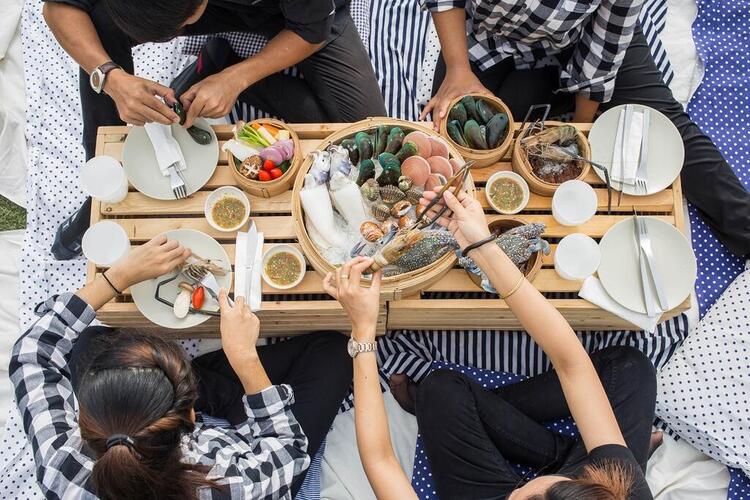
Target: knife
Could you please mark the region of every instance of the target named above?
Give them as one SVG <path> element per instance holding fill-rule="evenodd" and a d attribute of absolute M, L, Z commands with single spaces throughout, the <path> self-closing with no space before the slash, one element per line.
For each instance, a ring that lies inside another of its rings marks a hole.
<path fill-rule="evenodd" d="M 654 304 L 654 299 L 648 277 L 648 272 L 646 259 L 641 244 L 641 240 L 638 228 L 638 219 L 635 214 L 633 217 L 633 225 L 637 252 L 638 252 L 641 282 L 645 307 L 647 316 L 652 317 L 656 315 L 656 312 Z"/>

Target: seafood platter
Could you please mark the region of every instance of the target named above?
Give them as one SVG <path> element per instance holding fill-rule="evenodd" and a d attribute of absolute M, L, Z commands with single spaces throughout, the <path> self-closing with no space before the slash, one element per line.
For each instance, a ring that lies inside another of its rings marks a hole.
<path fill-rule="evenodd" d="M 501 100 L 494 96 L 481 94 L 469 94 L 453 100 L 449 106 L 449 113 L 440 124 L 440 132 L 458 151 L 466 161 L 474 161 L 477 167 L 488 166 L 501 160 L 505 154 L 510 149 L 513 139 L 513 131 L 515 127 L 512 115 L 509 109 Z"/>
<path fill-rule="evenodd" d="M 588 140 L 585 135 L 572 125 L 546 121 L 538 121 L 522 129 L 513 149 L 511 158 L 513 170 L 522 176 L 528 184 L 531 191 L 537 194 L 548 196 L 552 196 L 559 185 L 568 180 L 584 180 L 590 169 L 591 150 Z"/>
<path fill-rule="evenodd" d="M 222 149 L 227 152 L 228 162 L 237 184 L 252 195 L 268 198 L 282 193 L 290 189 L 301 163 L 301 149 L 299 139 L 296 133 L 284 123 L 274 119 L 262 119 L 246 123 L 240 121 L 233 129 L 234 137 L 224 143 Z"/>
<path fill-rule="evenodd" d="M 403 294 L 415 293 L 439 278 L 455 264 L 457 244 L 449 231 L 430 221 L 428 214 L 420 210 L 419 201 L 424 190 L 431 190 L 447 185 L 465 189 L 473 195 L 474 188 L 469 169 L 456 149 L 431 130 L 415 123 L 392 119 L 372 118 L 352 125 L 330 136 L 304 160 L 293 190 L 292 203 L 295 231 L 308 260 L 319 273 L 325 274 L 358 255 L 374 257 L 375 262 L 369 271 L 382 269 L 384 277 L 381 288 L 384 297 L 398 298 Z"/>

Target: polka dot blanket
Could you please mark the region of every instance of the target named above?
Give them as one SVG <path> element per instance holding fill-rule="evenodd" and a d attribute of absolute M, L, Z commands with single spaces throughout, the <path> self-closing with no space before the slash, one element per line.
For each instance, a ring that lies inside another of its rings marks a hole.
<path fill-rule="evenodd" d="M 469 377 L 489 390 L 518 382 L 527 377 L 510 373 L 496 372 L 470 367 L 441 362 L 436 362 L 431 365 L 431 370 L 446 369 L 459 372 Z M 437 500 L 437 496 L 422 438 L 418 435 L 412 479 L 412 485 L 421 500 Z M 563 435 L 574 437 L 579 434 L 572 418 L 567 418 L 545 424 L 549 428 Z M 534 471 L 530 468 L 521 464 L 511 464 L 519 475 L 529 477 L 535 477 Z"/>

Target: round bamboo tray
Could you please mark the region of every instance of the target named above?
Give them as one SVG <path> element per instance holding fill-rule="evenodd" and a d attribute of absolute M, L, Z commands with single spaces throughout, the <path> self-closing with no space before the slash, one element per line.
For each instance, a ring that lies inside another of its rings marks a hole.
<path fill-rule="evenodd" d="M 543 255 L 541 250 L 532 255 L 530 259 L 525 264 L 524 275 L 528 281 L 532 282 L 541 268 L 543 263 Z M 527 224 L 522 220 L 511 217 L 502 217 L 491 222 L 488 227 L 491 232 L 498 230 L 505 232 L 515 227 Z M 474 283 L 481 289 L 481 277 L 467 271 L 467 273 Z"/>
<path fill-rule="evenodd" d="M 484 94 L 473 93 L 466 95 L 476 98 L 480 98 L 487 102 L 497 112 L 503 112 L 507 114 L 508 118 L 508 125 L 506 135 L 502 143 L 497 148 L 489 150 L 480 150 L 462 146 L 454 142 L 450 137 L 447 132 L 448 115 L 441 121 L 439 127 L 440 133 L 452 147 L 453 146 L 467 161 L 472 159 L 477 167 L 483 167 L 491 165 L 501 160 L 510 148 L 513 141 L 513 134 L 515 126 L 512 114 L 507 105 L 497 97 Z M 447 110 L 449 110 L 465 96 L 461 96 L 452 100 Z"/>
<path fill-rule="evenodd" d="M 511 157 L 511 161 L 513 170 L 522 176 L 527 182 L 531 191 L 537 194 L 545 196 L 552 196 L 560 184 L 547 182 L 536 176 L 533 172 L 527 156 L 521 145 L 521 141 L 517 140 L 513 149 Z M 580 151 L 581 156 L 587 159 L 591 160 L 591 150 L 589 142 L 585 135 L 581 131 L 577 129 L 577 141 Z M 591 167 L 588 162 L 583 162 L 582 172 L 574 179 L 582 180 L 586 177 Z M 545 127 L 553 127 L 563 125 L 561 122 L 545 122 Z M 523 131 L 519 131 L 519 137 L 523 135 Z"/>
<path fill-rule="evenodd" d="M 237 183 L 242 189 L 250 194 L 258 197 L 269 198 L 283 193 L 289 190 L 294 182 L 296 174 L 302 163 L 301 145 L 297 134 L 284 123 L 280 121 L 272 119 L 259 119 L 249 123 L 269 124 L 277 128 L 289 131 L 294 145 L 294 154 L 289 168 L 282 176 L 277 179 L 265 182 L 248 179 L 240 174 L 238 170 L 239 165 L 236 158 L 232 154 L 228 152 L 228 162 Z"/>
<path fill-rule="evenodd" d="M 406 296 L 418 293 L 437 281 L 455 265 L 457 260 L 454 252 L 449 252 L 430 265 L 411 272 L 383 278 L 381 284 L 381 298 L 385 300 L 398 300 Z M 304 159 L 294 184 L 292 198 L 292 207 L 293 223 L 296 235 L 306 257 L 315 270 L 323 276 L 333 271 L 337 268 L 325 259 L 307 233 L 304 220 L 304 211 L 301 205 L 299 194 L 304 184 L 304 178 L 312 164 L 312 155 L 307 155 Z M 388 118 L 368 118 L 340 130 L 322 141 L 317 149 L 322 150 L 361 131 L 371 131 L 382 125 L 401 127 L 405 132 L 419 130 L 431 136 L 439 136 L 431 129 L 412 122 Z M 475 188 L 470 174 L 464 186 L 465 190 L 474 196 Z M 452 145 L 448 145 L 450 156 L 464 162 L 463 158 Z M 362 283 L 369 283 L 369 279 L 362 278 Z"/>

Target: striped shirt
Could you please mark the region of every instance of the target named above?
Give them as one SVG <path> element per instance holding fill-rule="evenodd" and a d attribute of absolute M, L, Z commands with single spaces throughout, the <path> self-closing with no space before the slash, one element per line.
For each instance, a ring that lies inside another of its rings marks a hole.
<path fill-rule="evenodd" d="M 494 1 L 476 0 L 423 0 L 426 8 L 435 13 L 457 8 L 466 9 L 469 52 L 470 59 L 482 70 L 486 70 L 508 57 L 513 57 L 517 69 L 528 69 L 547 56 L 554 56 L 572 47 L 572 55 L 561 67 L 561 91 L 581 94 L 594 101 L 608 102 L 612 97 L 616 75 L 636 27 L 643 0 L 498 0 Z"/>
<path fill-rule="evenodd" d="M 95 459 L 86 453 L 77 420 L 77 402 L 74 396 L 67 363 L 73 346 L 78 336 L 95 318 L 95 311 L 78 296 L 69 293 L 51 298 L 37 307 L 40 318 L 16 343 L 13 349 L 9 369 L 25 432 L 33 448 L 37 482 L 48 499 L 97 498 L 89 482 Z M 232 498 L 241 499 L 290 498 L 293 479 L 308 468 L 307 440 L 290 407 L 294 400 L 292 389 L 287 385 L 270 386 L 257 394 L 243 397 L 248 420 L 237 427 L 221 428 L 197 421 L 193 433 L 183 436 L 182 459 L 185 463 L 205 465 L 209 468 L 207 477 L 226 487 L 222 490 L 201 488 L 197 495 L 202 499 Z"/>

